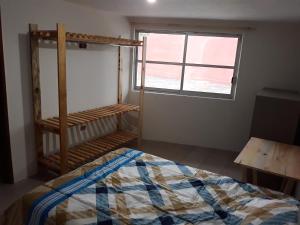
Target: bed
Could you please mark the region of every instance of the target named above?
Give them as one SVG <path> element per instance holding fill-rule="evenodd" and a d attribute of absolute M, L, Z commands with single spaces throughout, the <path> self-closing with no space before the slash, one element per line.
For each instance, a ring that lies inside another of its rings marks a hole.
<path fill-rule="evenodd" d="M 5 211 L 5 225 L 16 225 L 27 224 L 31 225 L 44 224 L 50 225 L 59 224 L 75 225 L 80 224 L 96 224 L 100 225 L 119 224 L 135 224 L 139 225 L 150 224 L 166 225 L 175 224 L 297 224 L 299 207 L 299 202 L 295 199 L 278 192 L 260 188 L 250 184 L 240 182 L 231 178 L 191 167 L 132 149 L 124 148 L 112 152 L 65 175 L 50 181 L 26 194 Z"/>

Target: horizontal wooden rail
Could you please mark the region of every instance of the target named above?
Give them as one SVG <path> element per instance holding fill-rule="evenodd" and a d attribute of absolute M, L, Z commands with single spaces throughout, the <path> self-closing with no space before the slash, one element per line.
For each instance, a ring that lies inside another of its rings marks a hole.
<path fill-rule="evenodd" d="M 55 30 L 36 30 L 31 32 L 31 36 L 35 38 L 47 40 L 47 39 L 52 40 L 56 40 L 57 38 L 57 31 Z"/>
<path fill-rule="evenodd" d="M 142 41 L 127 39 L 122 38 L 110 37 L 95 35 L 76 33 L 66 32 L 66 41 L 69 42 L 87 43 L 96 44 L 108 44 L 112 45 L 131 46 L 142 46 L 143 42 Z M 55 30 L 39 30 L 35 31 L 32 31 L 31 36 L 43 40 L 51 40 L 55 41 L 57 37 L 57 31 Z"/>

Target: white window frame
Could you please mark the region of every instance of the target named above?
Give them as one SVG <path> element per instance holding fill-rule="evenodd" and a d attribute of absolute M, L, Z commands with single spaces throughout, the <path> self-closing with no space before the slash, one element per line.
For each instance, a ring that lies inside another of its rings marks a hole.
<path fill-rule="evenodd" d="M 144 29 L 135 29 L 134 32 L 135 39 L 138 39 L 139 33 L 147 33 L 170 34 L 178 34 L 185 35 L 185 39 L 183 57 L 183 62 L 181 63 L 172 62 L 152 61 L 146 59 L 146 64 L 152 63 L 156 64 L 169 65 L 178 65 L 182 66 L 181 81 L 179 90 L 168 89 L 162 88 L 145 87 L 145 91 L 150 92 L 182 95 L 191 96 L 195 96 L 212 98 L 231 99 L 235 100 L 237 82 L 238 78 L 240 60 L 242 43 L 242 34 L 219 33 L 203 32 L 183 32 L 158 30 Z M 186 57 L 188 41 L 188 36 L 199 36 L 222 37 L 229 37 L 238 38 L 238 43 L 236 51 L 235 66 L 227 66 L 204 64 L 190 63 L 186 63 Z M 185 70 L 185 66 L 201 67 L 218 68 L 225 68 L 234 70 L 232 79 L 231 92 L 230 94 L 215 93 L 195 91 L 189 91 L 183 90 L 184 76 Z M 138 63 L 142 61 L 138 59 L 138 49 L 134 50 L 133 61 L 133 84 L 134 90 L 139 90 L 140 87 L 137 83 L 137 72 Z"/>

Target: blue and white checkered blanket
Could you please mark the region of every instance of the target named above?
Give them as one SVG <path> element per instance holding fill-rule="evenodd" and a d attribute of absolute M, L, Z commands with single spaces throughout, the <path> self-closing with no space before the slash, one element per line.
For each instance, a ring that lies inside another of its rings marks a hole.
<path fill-rule="evenodd" d="M 39 193 L 37 198 L 32 202 L 27 221 L 28 225 L 47 224 L 66 224 L 70 225 L 81 224 L 91 225 L 128 224 L 144 225 L 149 224 L 165 225 L 178 224 L 224 224 L 228 225 L 237 224 L 297 224 L 299 201 L 285 195 L 238 181 L 234 179 L 184 165 L 138 151 L 129 149 L 119 149 L 63 177 L 45 184 L 43 188 L 33 191 L 30 196 Z M 41 190 L 49 190 L 41 195 Z"/>

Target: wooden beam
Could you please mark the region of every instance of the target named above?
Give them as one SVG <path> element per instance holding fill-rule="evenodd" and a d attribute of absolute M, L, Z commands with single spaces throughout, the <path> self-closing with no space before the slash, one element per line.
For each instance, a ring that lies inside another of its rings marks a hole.
<path fill-rule="evenodd" d="M 68 170 L 68 145 L 67 122 L 67 89 L 66 84 L 67 86 L 66 75 L 66 34 L 65 29 L 63 24 L 57 24 L 57 52 L 58 74 L 58 87 L 59 109 L 59 119 L 60 149 L 60 153 L 61 159 L 60 166 L 61 174 L 65 174 Z"/>
<path fill-rule="evenodd" d="M 143 134 L 143 127 L 144 101 L 145 82 L 146 64 L 146 56 L 147 38 L 145 37 L 143 37 L 142 56 L 142 60 L 141 79 L 140 91 L 139 102 L 140 108 L 139 115 L 138 134 L 138 146 L 141 147 L 141 143 Z"/>
<path fill-rule="evenodd" d="M 66 32 L 66 41 L 69 42 L 85 43 L 100 44 L 120 45 L 121 46 L 141 46 L 142 42 L 141 41 L 119 38 L 114 37 L 110 37 L 80 33 L 74 33 Z M 33 37 L 35 37 L 42 40 L 51 40 L 55 41 L 57 37 L 57 31 L 55 30 L 36 30 L 31 33 Z"/>
<path fill-rule="evenodd" d="M 30 40 L 31 62 L 31 70 L 32 82 L 33 104 L 33 112 L 35 135 L 35 145 L 36 153 L 38 158 L 43 156 L 43 133 L 42 129 L 38 126 L 38 121 L 40 121 L 42 116 L 41 115 L 41 99 L 40 78 L 39 57 L 39 43 L 37 38 L 32 35 L 33 32 L 38 30 L 38 26 L 35 24 L 30 24 L 29 26 L 30 36 Z"/>
<path fill-rule="evenodd" d="M 126 46 L 140 46 L 141 44 L 141 42 L 136 40 L 124 39 L 119 37 L 119 38 L 112 37 L 108 37 L 96 35 L 83 34 L 79 33 L 72 33 L 68 32 L 66 33 L 67 39 L 67 41 L 74 42 L 94 43 L 95 44 L 108 44 Z"/>
<path fill-rule="evenodd" d="M 121 48 L 119 45 L 118 50 L 118 104 L 122 104 L 122 65 L 121 52 Z M 122 129 L 122 116 L 121 114 L 117 116 L 118 120 L 117 125 L 117 129 L 120 130 Z M 121 38 L 121 37 L 122 36 L 118 37 Z"/>
<path fill-rule="evenodd" d="M 53 40 L 55 40 L 57 36 L 57 32 L 54 30 L 33 30 L 31 33 L 32 36 L 38 39 Z"/>

